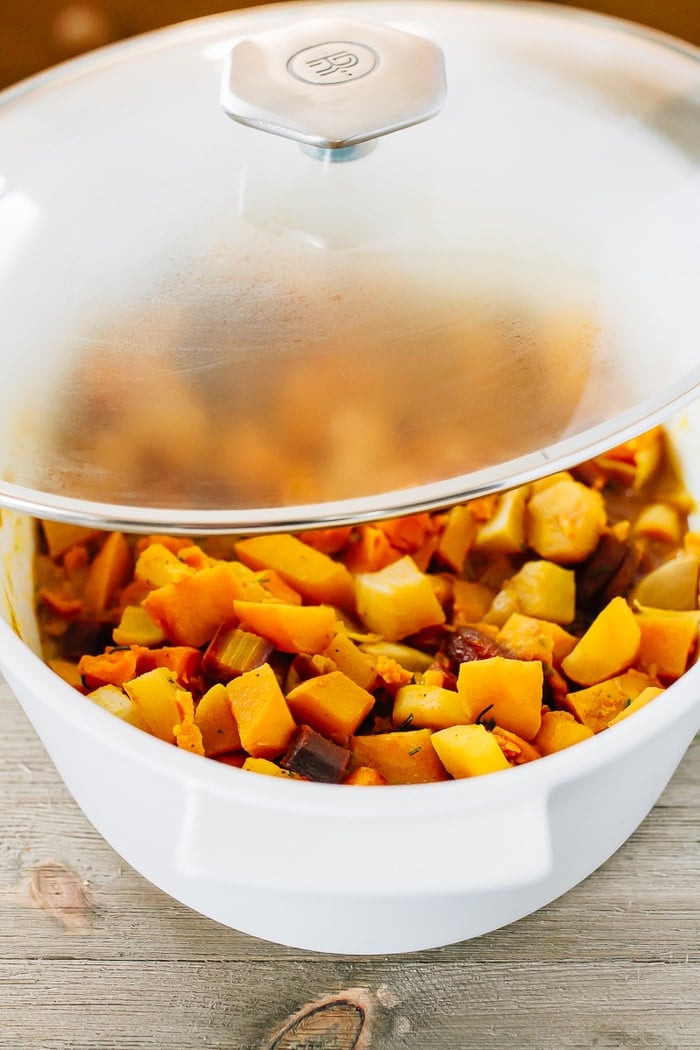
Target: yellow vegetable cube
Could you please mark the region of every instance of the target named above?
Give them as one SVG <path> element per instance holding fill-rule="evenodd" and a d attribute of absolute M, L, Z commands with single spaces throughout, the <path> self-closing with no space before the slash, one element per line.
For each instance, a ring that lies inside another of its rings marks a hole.
<path fill-rule="evenodd" d="M 564 749 L 586 739 L 594 736 L 594 732 L 590 727 L 578 722 L 570 712 L 556 710 L 543 713 L 541 726 L 533 742 L 538 750 L 543 754 L 551 754 Z"/>
<path fill-rule="evenodd" d="M 264 664 L 243 674 L 229 682 L 226 687 L 244 750 L 254 757 L 271 759 L 281 755 L 286 749 L 296 728 L 295 723 L 275 675 L 269 664 Z"/>
<path fill-rule="evenodd" d="M 198 704 L 194 716 L 194 723 L 201 732 L 205 754 L 209 757 L 240 749 L 241 741 L 228 693 L 225 686 L 219 683 L 214 685 L 203 695 Z"/>
<path fill-rule="evenodd" d="M 696 646 L 698 638 L 698 617 L 696 613 L 688 612 L 674 612 L 663 610 L 646 609 L 636 617 L 641 633 L 638 661 L 638 666 L 652 675 L 667 680 L 674 680 L 680 677 L 686 670 L 690 657 Z"/>
<path fill-rule="evenodd" d="M 457 684 L 459 694 L 469 715 L 467 721 L 475 722 L 481 717 L 495 720 L 496 724 L 529 741 L 533 739 L 540 727 L 543 683 L 543 667 L 539 661 L 517 660 L 497 656 L 490 658 L 465 662 L 460 665 Z"/>
<path fill-rule="evenodd" d="M 505 585 L 507 592 L 513 595 L 517 604 L 517 610 L 526 615 L 564 625 L 571 623 L 575 615 L 575 576 L 573 571 L 562 567 L 549 560 L 528 561 Z"/>
<path fill-rule="evenodd" d="M 464 723 L 468 716 L 464 704 L 456 691 L 433 685 L 408 684 L 399 688 L 395 696 L 392 717 L 393 723 L 397 726 L 408 724 L 415 728 L 425 728 L 440 729 Z"/>
<path fill-rule="evenodd" d="M 525 485 L 504 493 L 499 499 L 494 515 L 479 527 L 474 544 L 474 550 L 509 554 L 521 552 L 525 545 L 525 507 L 530 490 L 529 486 Z"/>
<path fill-rule="evenodd" d="M 482 775 L 511 768 L 496 738 L 483 725 L 455 725 L 432 734 L 431 743 L 441 762 L 451 776 L 458 779 Z"/>
<path fill-rule="evenodd" d="M 439 539 L 438 550 L 439 557 L 456 572 L 461 572 L 468 552 L 473 544 L 477 531 L 477 525 L 470 508 L 465 505 L 459 505 L 452 508 L 447 515 L 445 526 Z"/>
<path fill-rule="evenodd" d="M 158 667 L 124 683 L 124 690 L 138 708 L 151 733 L 169 743 L 175 742 L 174 726 L 181 722 L 182 712 L 178 696 L 182 690 L 173 672 L 164 667 Z"/>
<path fill-rule="evenodd" d="M 574 480 L 563 479 L 535 493 L 528 502 L 526 514 L 526 533 L 528 545 L 542 557 L 561 564 L 571 564 L 583 561 L 593 552 L 605 527 L 607 518 L 604 501 L 600 492 Z"/>
<path fill-rule="evenodd" d="M 566 697 L 566 705 L 579 721 L 590 728 L 595 734 L 606 728 L 612 719 L 622 711 L 647 687 L 654 684 L 648 676 L 636 670 L 632 670 L 578 691 L 568 693 Z"/>
<path fill-rule="evenodd" d="M 374 706 L 374 696 L 358 685 L 340 670 L 335 670 L 302 681 L 287 694 L 286 701 L 292 716 L 298 724 L 305 724 L 336 742 L 345 743 L 347 737 L 354 733 Z"/>
<path fill-rule="evenodd" d="M 353 597 L 352 577 L 343 563 L 310 546 L 291 534 L 269 534 L 245 539 L 235 543 L 235 551 L 240 560 L 253 570 L 272 569 L 308 602 L 348 607 L 352 605 Z"/>
<path fill-rule="evenodd" d="M 641 631 L 635 616 L 624 598 L 615 596 L 599 614 L 571 652 L 562 662 L 562 670 L 573 681 L 585 686 L 592 685 L 613 677 L 628 668 L 634 663 L 640 646 Z"/>
<path fill-rule="evenodd" d="M 437 598 L 429 577 L 418 569 L 411 557 L 407 555 L 377 572 L 358 574 L 355 580 L 355 590 L 358 616 L 368 629 L 380 635 L 387 641 L 398 641 L 427 627 L 445 622 L 445 613 Z"/>
<path fill-rule="evenodd" d="M 485 585 L 474 581 L 455 579 L 453 585 L 453 622 L 458 625 L 471 624 L 483 621 L 492 605 L 496 592 Z"/>
<path fill-rule="evenodd" d="M 115 645 L 120 646 L 137 645 L 151 647 L 162 645 L 166 639 L 165 631 L 152 618 L 142 606 L 127 606 L 123 611 L 119 624 L 114 628 L 112 636 Z"/>
<path fill-rule="evenodd" d="M 368 766 L 374 769 L 390 784 L 406 784 L 442 781 L 447 779 L 444 768 L 431 745 L 431 731 L 427 729 L 419 729 L 414 731 L 381 733 L 374 735 L 365 735 L 352 737 L 350 744 L 353 754 L 353 767 Z"/>

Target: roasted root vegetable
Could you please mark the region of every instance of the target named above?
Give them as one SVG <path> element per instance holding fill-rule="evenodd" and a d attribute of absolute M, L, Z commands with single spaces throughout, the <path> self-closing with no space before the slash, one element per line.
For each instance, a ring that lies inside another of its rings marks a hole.
<path fill-rule="evenodd" d="M 197 544 L 187 537 L 151 536 L 140 538 L 44 522 L 36 568 L 38 609 L 47 660 L 60 676 L 121 721 L 195 755 L 281 779 L 361 786 L 416 784 L 492 774 L 569 748 L 625 721 L 647 704 L 671 702 L 663 694 L 697 658 L 700 534 L 688 531 L 688 497 L 672 470 L 663 432 L 657 429 L 590 462 L 500 495 L 488 495 L 446 510 L 349 527 L 298 534 L 211 538 Z"/>

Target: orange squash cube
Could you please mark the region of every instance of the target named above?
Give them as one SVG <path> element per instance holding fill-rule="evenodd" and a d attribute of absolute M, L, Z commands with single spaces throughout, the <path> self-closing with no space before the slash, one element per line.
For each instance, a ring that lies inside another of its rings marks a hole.
<path fill-rule="evenodd" d="M 406 784 L 442 781 L 448 779 L 444 768 L 431 744 L 431 729 L 420 729 L 414 731 L 381 733 L 376 735 L 358 736 L 352 737 L 350 742 L 355 768 L 362 766 L 369 766 L 376 770 L 389 784 Z"/>
<path fill-rule="evenodd" d="M 253 757 L 273 759 L 285 751 L 295 730 L 296 726 L 276 677 L 269 664 L 265 664 L 245 673 L 228 683 L 226 687 L 243 748 Z"/>
<path fill-rule="evenodd" d="M 458 779 L 488 774 L 510 768 L 510 764 L 506 758 L 496 737 L 482 725 L 468 724 L 447 728 L 433 734 L 431 738 L 431 744 L 444 767 L 453 778 Z"/>
<path fill-rule="evenodd" d="M 538 661 L 510 659 L 498 656 L 489 658 L 461 663 L 457 683 L 458 692 L 468 714 L 467 722 L 476 722 L 481 715 L 528 741 L 534 738 L 540 727 L 542 698 L 544 676 L 542 664 Z"/>
<path fill-rule="evenodd" d="M 354 733 L 371 710 L 375 702 L 373 695 L 359 686 L 339 669 L 303 681 L 287 694 L 286 701 L 292 716 L 298 724 L 305 724 L 336 742 L 344 743 L 349 735 Z"/>
<path fill-rule="evenodd" d="M 203 695 L 198 704 L 194 716 L 194 723 L 201 732 L 205 754 L 209 757 L 241 749 L 240 735 L 226 687 L 220 683 L 214 685 Z"/>
<path fill-rule="evenodd" d="M 411 635 L 426 627 L 444 623 L 445 613 L 437 598 L 429 577 L 419 570 L 410 556 L 406 555 L 397 561 L 374 573 L 358 574 L 355 580 L 355 589 L 358 615 L 369 630 L 381 635 L 384 640 L 394 642 Z"/>
<path fill-rule="evenodd" d="M 634 614 L 624 598 L 615 596 L 599 614 L 573 649 L 562 662 L 562 669 L 569 678 L 580 685 L 589 686 L 614 677 L 633 665 L 639 649 L 641 630 Z"/>
<path fill-rule="evenodd" d="M 547 755 L 562 750 L 594 735 L 593 730 L 588 726 L 578 722 L 570 712 L 556 710 L 543 713 L 541 726 L 533 742 L 535 746 L 542 754 Z"/>
<path fill-rule="evenodd" d="M 271 534 L 241 540 L 235 544 L 236 555 L 245 565 L 254 570 L 272 569 L 309 603 L 334 605 L 345 608 L 352 607 L 353 595 L 352 577 L 345 565 L 319 550 L 312 548 L 291 534 Z"/>
<path fill-rule="evenodd" d="M 622 711 L 647 687 L 655 684 L 647 675 L 635 670 L 631 670 L 584 689 L 566 694 L 565 704 L 581 723 L 589 727 L 595 734 L 607 727 L 610 721 Z"/>
<path fill-rule="evenodd" d="M 232 607 L 235 616 L 243 627 L 269 640 L 282 652 L 320 654 L 328 647 L 335 633 L 336 617 L 335 609 L 327 605 L 305 606 L 273 602 L 251 602 L 243 600 L 233 600 Z"/>

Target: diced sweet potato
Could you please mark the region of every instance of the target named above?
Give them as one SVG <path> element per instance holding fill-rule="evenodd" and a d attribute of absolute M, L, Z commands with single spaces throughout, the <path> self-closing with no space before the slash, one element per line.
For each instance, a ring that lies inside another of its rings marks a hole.
<path fill-rule="evenodd" d="M 325 605 L 303 606 L 269 602 L 252 602 L 236 600 L 232 604 L 233 611 L 241 626 L 258 634 L 272 642 L 276 648 L 284 652 L 299 653 L 322 653 L 330 643 L 335 633 L 336 615 L 333 608 Z"/>
<path fill-rule="evenodd" d="M 355 580 L 355 587 L 358 615 L 368 629 L 379 634 L 388 641 L 397 641 L 430 626 L 441 624 L 445 621 L 445 613 L 437 598 L 429 577 L 418 569 L 410 556 L 406 555 L 398 561 L 374 573 L 359 574 Z"/>
<path fill-rule="evenodd" d="M 159 667 L 165 668 L 173 673 L 180 684 L 184 688 L 188 688 L 192 680 L 199 674 L 202 656 L 200 650 L 190 646 L 163 646 L 156 649 L 151 649 L 144 647 L 134 647 L 137 657 L 137 674 L 142 674 Z"/>
<path fill-rule="evenodd" d="M 510 768 L 510 764 L 506 758 L 495 736 L 482 725 L 469 724 L 446 728 L 435 733 L 430 737 L 430 742 L 441 763 L 451 776 L 458 779 L 488 774 Z"/>
<path fill-rule="evenodd" d="M 242 562 L 254 570 L 271 569 L 275 571 L 308 602 L 333 605 L 345 608 L 352 607 L 354 595 L 350 573 L 344 564 L 305 544 L 296 537 L 289 534 L 271 534 L 242 540 L 235 544 L 236 553 Z"/>
<path fill-rule="evenodd" d="M 387 782 L 385 778 L 376 770 L 371 767 L 364 766 L 360 766 L 343 779 L 343 784 L 359 786 L 386 786 Z"/>
<path fill-rule="evenodd" d="M 286 699 L 293 718 L 299 724 L 307 724 L 323 735 L 342 743 L 355 732 L 374 706 L 375 701 L 372 694 L 358 685 L 340 670 L 336 670 L 304 680 L 288 693 Z"/>
<path fill-rule="evenodd" d="M 632 666 L 639 650 L 641 631 L 634 614 L 625 600 L 616 596 L 599 614 L 574 648 L 562 662 L 562 668 L 567 677 L 579 684 L 586 686 L 601 682 L 614 676 Z"/>
<path fill-rule="evenodd" d="M 136 675 L 137 671 L 137 654 L 131 649 L 116 649 L 94 656 L 87 654 L 79 659 L 78 670 L 87 689 L 95 689 L 102 685 L 110 684 L 120 686 Z"/>
<path fill-rule="evenodd" d="M 538 661 L 510 659 L 497 656 L 482 660 L 466 662 L 460 665 L 457 683 L 458 691 L 468 715 L 465 721 L 476 722 L 482 717 L 494 720 L 496 724 L 516 734 L 526 740 L 532 740 L 540 728 L 543 684 L 544 678 L 542 664 Z"/>
<path fill-rule="evenodd" d="M 228 683 L 226 687 L 243 748 L 254 757 L 271 759 L 281 755 L 288 746 L 296 726 L 276 677 L 269 663 L 245 673 Z"/>
<path fill-rule="evenodd" d="M 609 722 L 628 706 L 646 687 L 655 684 L 648 676 L 636 670 L 630 670 L 625 673 L 583 689 L 567 694 L 565 703 L 578 721 L 587 726 L 596 734 L 608 726 Z"/>
<path fill-rule="evenodd" d="M 401 559 L 401 552 L 392 546 L 386 533 L 376 525 L 367 524 L 360 526 L 353 532 L 344 560 L 349 570 L 353 573 L 370 573 L 375 572 Z"/>
<path fill-rule="evenodd" d="M 150 592 L 143 601 L 143 606 L 156 623 L 162 627 L 169 641 L 175 644 L 199 647 L 209 642 L 221 623 L 230 623 L 234 620 L 233 600 L 245 595 L 245 586 L 237 563 L 221 562 L 213 566 L 196 572 L 173 583 L 169 583 Z"/>
<path fill-rule="evenodd" d="M 388 784 L 406 784 L 439 781 L 447 779 L 444 768 L 430 742 L 432 732 L 428 729 L 421 729 L 413 731 L 380 733 L 376 735 L 356 736 L 351 739 L 354 766 L 370 766 L 375 769 L 384 777 Z"/>

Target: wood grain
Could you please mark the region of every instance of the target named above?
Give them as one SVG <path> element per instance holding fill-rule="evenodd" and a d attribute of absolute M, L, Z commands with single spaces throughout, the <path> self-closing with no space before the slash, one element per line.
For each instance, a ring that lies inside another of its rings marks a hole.
<path fill-rule="evenodd" d="M 468 1050 L 522 1048 L 535 1050 L 621 1047 L 700 1048 L 700 740 L 696 741 L 656 808 L 624 848 L 586 882 L 535 915 L 480 939 L 413 955 L 372 958 L 323 955 L 275 946 L 214 924 L 173 901 L 144 881 L 107 846 L 72 802 L 16 702 L 5 685 L 0 691 L 0 1047 L 10 1050 L 192 1050 L 206 1047 L 236 1050 Z"/>

